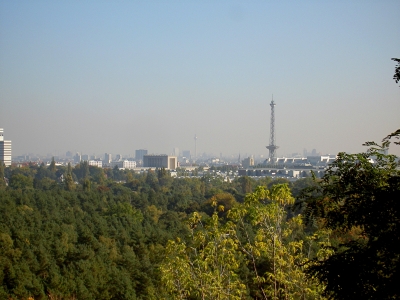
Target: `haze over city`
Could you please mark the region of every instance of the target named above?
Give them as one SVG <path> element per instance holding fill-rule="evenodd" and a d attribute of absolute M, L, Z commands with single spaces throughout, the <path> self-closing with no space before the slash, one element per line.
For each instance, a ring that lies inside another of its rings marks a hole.
<path fill-rule="evenodd" d="M 400 126 L 400 87 L 392 80 L 395 64 L 390 58 L 400 56 L 400 1 L 304 1 L 300 3 L 293 1 L 123 1 L 68 1 L 64 2 L 38 1 L 0 1 L 0 127 L 4 128 L 5 136 L 13 142 L 13 156 L 28 153 L 54 153 L 65 154 L 67 150 L 98 154 L 111 153 L 134 154 L 135 149 L 146 148 L 151 153 L 171 153 L 174 147 L 194 152 L 194 134 L 198 136 L 197 153 L 213 153 L 217 155 L 258 154 L 268 155 L 270 108 L 269 104 L 273 96 L 276 103 L 275 112 L 276 143 L 279 147 L 278 156 L 315 149 L 322 154 L 335 154 L 340 151 L 355 152 L 363 151 L 362 143 L 371 140 L 379 141 Z M 399 150 L 394 148 L 391 152 L 400 156 Z"/>

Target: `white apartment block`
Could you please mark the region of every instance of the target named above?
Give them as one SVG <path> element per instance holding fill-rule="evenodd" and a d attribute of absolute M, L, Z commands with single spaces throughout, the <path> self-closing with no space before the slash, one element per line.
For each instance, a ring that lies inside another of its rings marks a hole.
<path fill-rule="evenodd" d="M 116 166 L 120 169 L 132 169 L 136 168 L 136 161 L 122 160 L 124 161 L 112 161 L 111 164 L 111 168 L 114 168 Z"/>
<path fill-rule="evenodd" d="M 102 168 L 102 161 L 100 160 L 89 160 L 88 163 L 89 166 L 95 166 L 101 168 Z"/>
<path fill-rule="evenodd" d="M 11 166 L 12 159 L 11 156 L 12 156 L 11 151 L 12 150 L 11 145 L 11 141 L 8 141 L 4 140 L 4 132 L 3 128 L 0 128 L 0 161 L 2 161 L 5 165 L 6 166 Z"/>

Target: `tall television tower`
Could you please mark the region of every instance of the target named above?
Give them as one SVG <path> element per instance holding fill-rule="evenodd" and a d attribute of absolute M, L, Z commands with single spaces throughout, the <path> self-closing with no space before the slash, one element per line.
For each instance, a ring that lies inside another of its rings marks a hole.
<path fill-rule="evenodd" d="M 270 104 L 271 108 L 271 113 L 270 132 L 270 145 L 265 147 L 269 150 L 269 158 L 271 162 L 272 162 L 275 157 L 276 151 L 279 147 L 275 145 L 275 131 L 274 126 L 275 124 L 274 107 L 276 105 L 272 96 L 272 100 Z"/>
<path fill-rule="evenodd" d="M 195 145 L 195 149 L 194 162 L 196 162 L 197 156 L 197 135 L 196 133 L 194 137 Z"/>

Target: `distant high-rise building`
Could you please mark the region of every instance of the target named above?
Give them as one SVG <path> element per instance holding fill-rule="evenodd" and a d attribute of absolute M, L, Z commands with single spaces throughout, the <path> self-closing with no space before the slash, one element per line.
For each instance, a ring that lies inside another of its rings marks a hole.
<path fill-rule="evenodd" d="M 173 155 L 178 157 L 180 153 L 179 150 L 180 149 L 176 147 L 174 148 L 173 149 Z"/>
<path fill-rule="evenodd" d="M 147 155 L 148 151 L 147 149 L 138 149 L 140 150 L 135 150 L 135 158 L 137 161 L 141 160 L 139 161 L 143 161 L 143 156 L 146 155 Z"/>
<path fill-rule="evenodd" d="M 0 161 L 2 161 L 5 165 L 6 166 L 11 166 L 12 158 L 11 152 L 12 148 L 11 147 L 11 141 L 8 141 L 4 140 L 4 132 L 3 128 L 0 128 Z"/>
<path fill-rule="evenodd" d="M 120 154 L 116 154 L 115 162 L 116 161 L 121 161 L 122 159 L 122 155 Z"/>
<path fill-rule="evenodd" d="M 254 158 L 252 157 L 247 157 L 249 158 L 245 158 L 242 162 L 243 169 L 244 168 L 249 168 L 250 166 L 254 166 Z"/>
<path fill-rule="evenodd" d="M 188 159 L 192 158 L 191 157 L 191 153 L 190 150 L 183 150 L 182 152 L 182 156 Z"/>
<path fill-rule="evenodd" d="M 88 161 L 89 159 L 89 155 L 82 155 L 81 157 L 82 161 Z"/>
<path fill-rule="evenodd" d="M 78 152 L 77 152 L 74 157 L 74 162 L 76 163 L 80 163 L 82 159 L 81 158 L 81 154 Z"/>
<path fill-rule="evenodd" d="M 109 164 L 111 163 L 112 159 L 112 154 L 108 153 L 105 153 L 104 158 L 104 163 L 108 165 Z"/>

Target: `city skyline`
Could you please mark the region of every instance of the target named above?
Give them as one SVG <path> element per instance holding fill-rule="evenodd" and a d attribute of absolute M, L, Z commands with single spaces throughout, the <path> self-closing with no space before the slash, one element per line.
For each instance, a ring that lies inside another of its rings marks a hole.
<path fill-rule="evenodd" d="M 268 156 L 271 94 L 274 94 L 277 156 L 286 156 L 290 153 L 303 153 L 303 149 L 316 149 L 323 154 L 336 154 L 341 151 L 355 153 L 367 149 L 361 145 L 367 141 L 378 141 L 399 127 L 400 89 L 392 79 L 395 65 L 391 58 L 400 56 L 400 40 L 394 37 L 398 35 L 400 2 L 387 0 L 378 2 L 355 1 L 351 3 L 306 1 L 299 4 L 289 1 L 275 2 L 241 1 L 204 3 L 188 2 L 119 2 L 73 1 L 63 3 L 16 1 L 0 1 L 0 127 L 7 131 L 7 138 L 13 142 L 13 156 L 31 153 L 62 153 L 68 150 L 100 155 L 107 153 L 134 154 L 135 149 L 147 148 L 152 153 L 171 154 L 173 149 L 190 150 L 192 155 L 206 153 L 229 155 L 250 154 Z M 400 155 L 400 149 L 390 153 Z"/>

